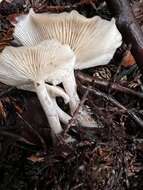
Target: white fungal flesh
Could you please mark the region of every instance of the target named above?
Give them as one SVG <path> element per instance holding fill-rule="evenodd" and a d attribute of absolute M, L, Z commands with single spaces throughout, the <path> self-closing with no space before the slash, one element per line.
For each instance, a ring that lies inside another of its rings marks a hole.
<path fill-rule="evenodd" d="M 75 79 L 74 74 L 72 71 L 70 75 L 65 81 L 64 79 L 63 85 L 66 91 L 70 98 L 70 102 L 69 102 L 71 110 L 72 115 L 78 107 L 80 102 L 80 99 L 77 93 L 77 88 Z M 95 121 L 86 110 L 84 106 L 80 107 L 78 119 L 79 123 L 83 126 L 90 127 L 97 127 L 97 123 Z"/>
<path fill-rule="evenodd" d="M 70 100 L 70 99 L 68 95 L 66 94 L 62 88 L 55 86 L 47 85 L 46 83 L 46 87 L 52 97 L 57 97 L 58 96 L 63 98 L 66 105 Z"/>
<path fill-rule="evenodd" d="M 70 122 L 71 116 L 64 112 L 58 105 L 56 101 L 56 97 L 61 97 L 63 98 L 65 103 L 67 104 L 70 100 L 69 96 L 66 94 L 62 88 L 56 86 L 52 86 L 47 84 L 45 84 L 47 90 L 53 102 L 54 106 L 54 107 L 56 110 L 60 120 L 62 122 L 65 124 L 68 124 L 69 120 Z M 19 89 L 28 90 L 28 91 L 35 92 L 35 88 L 32 88 L 34 87 L 30 84 L 25 84 L 27 85 L 18 86 Z"/>
<path fill-rule="evenodd" d="M 65 91 L 61 88 L 57 86 L 53 86 L 45 83 L 46 88 L 51 97 L 55 97 L 53 98 L 60 96 L 58 97 L 62 97 L 64 100 L 65 104 L 67 104 L 70 100 L 69 96 L 68 96 L 66 92 L 65 94 Z M 25 90 L 29 91 L 34 92 L 34 89 L 32 84 L 22 84 L 16 87 L 23 90 Z"/>
<path fill-rule="evenodd" d="M 64 124 L 68 124 L 72 117 L 62 110 L 58 105 L 55 98 L 52 99 L 54 104 L 55 108 L 57 111 L 60 121 L 64 123 Z"/>
<path fill-rule="evenodd" d="M 26 46 L 30 46 L 38 44 L 42 40 L 53 39 L 57 40 L 63 44 L 68 44 L 74 52 L 76 56 L 76 60 L 75 69 L 83 69 L 106 64 L 111 60 L 117 48 L 121 45 L 122 41 L 121 35 L 118 30 L 115 24 L 115 20 L 108 21 L 96 16 L 92 18 L 87 18 L 81 15 L 76 11 L 72 11 L 71 13 L 49 14 L 50 13 L 37 14 L 31 9 L 28 15 L 21 19 L 16 26 L 14 35 L 22 44 Z M 76 89 L 76 83 L 73 75 L 71 76 L 69 75 L 64 82 L 64 87 L 70 98 L 70 105 L 72 114 L 76 109 L 80 101 Z M 88 113 L 82 108 L 80 111 L 80 115 L 79 120 L 84 126 L 91 126 L 96 125 L 94 121 Z"/>
<path fill-rule="evenodd" d="M 110 61 L 114 54 L 117 48 L 121 45 L 122 41 L 121 35 L 118 30 L 115 24 L 115 20 L 108 21 L 97 16 L 91 18 L 87 18 L 81 15 L 77 11 L 73 11 L 70 13 L 51 14 L 47 13 L 37 14 L 31 9 L 28 15 L 23 19 L 19 21 L 15 28 L 15 34 L 14 32 L 15 37 L 19 39 L 24 45 L 29 46 L 37 44 L 42 40 L 49 39 L 56 39 L 63 44 L 68 44 L 76 54 L 77 61 L 75 67 L 77 69 L 83 69 L 100 65 L 106 64 Z"/>
<path fill-rule="evenodd" d="M 22 83 L 27 83 L 31 81 L 37 81 L 42 80 L 46 81 L 46 80 L 54 84 L 58 84 L 62 82 L 70 73 L 73 69 L 75 61 L 74 53 L 71 50 L 67 45 L 63 46 L 58 42 L 54 40 L 46 41 L 47 45 L 47 46 L 41 44 L 33 47 L 21 47 L 17 48 L 11 47 L 6 47 L 1 55 L 0 62 L 0 81 L 10 85 L 14 85 L 16 86 Z"/>
<path fill-rule="evenodd" d="M 68 124 L 72 117 L 61 109 L 58 105 L 55 98 L 58 97 L 58 96 L 63 98 L 65 103 L 68 103 L 70 100 L 69 96 L 66 94 L 62 88 L 56 86 L 52 86 L 47 84 L 45 84 L 47 90 L 53 102 L 54 106 L 54 107 L 56 110 L 60 121 L 65 124 Z M 79 122 L 80 125 L 85 126 L 93 126 L 95 127 L 96 125 L 95 121 L 90 117 L 89 116 L 85 110 L 80 111 L 80 113 L 78 117 Z M 35 88 L 30 84 L 25 84 L 27 85 L 18 86 L 19 89 L 27 90 L 33 92 L 35 92 Z M 78 95 L 76 95 L 77 98 L 74 104 L 75 108 L 76 106 L 77 108 L 79 101 L 80 103 Z M 72 103 L 71 106 L 73 107 L 73 111 L 74 113 L 74 108 Z M 84 119 L 83 121 L 82 117 L 84 117 Z M 91 125 L 91 121 L 92 121 L 92 125 Z M 81 118 L 80 120 L 79 117 L 81 117 Z M 74 87 L 76 87 L 75 84 Z M 85 121 L 86 118 L 87 121 Z M 73 84 L 73 81 L 72 82 Z M 75 89 L 76 91 L 76 88 Z"/>
<path fill-rule="evenodd" d="M 16 28 L 15 27 L 16 37 L 15 35 L 16 39 L 16 40 L 20 41 L 23 45 L 26 44 L 27 46 L 36 45 L 38 44 L 37 41 L 40 43 L 43 39 L 42 40 L 42 36 L 39 35 L 39 31 L 37 29 L 36 23 L 35 25 L 33 18 L 32 20 L 31 14 L 29 14 L 27 15 L 17 17 L 17 19 L 16 19 L 18 23 L 17 25 L 14 24 Z M 36 32 L 33 32 L 34 31 Z"/>
<path fill-rule="evenodd" d="M 54 84 L 57 84 L 63 81 L 70 73 L 74 68 L 75 58 L 74 54 L 71 49 L 67 45 L 63 46 L 58 42 L 54 40 L 49 40 L 51 41 L 44 42 L 39 45 L 32 47 L 21 47 L 17 48 L 11 47 L 6 47 L 2 53 L 0 57 L 0 81 L 4 83 L 9 85 L 18 86 L 25 83 L 25 89 L 29 86 L 35 87 L 38 96 L 42 106 L 49 121 L 50 126 L 55 133 L 59 133 L 62 129 L 57 112 L 54 106 L 54 104 L 47 90 L 50 92 L 55 91 L 54 94 L 59 94 L 64 97 L 65 101 L 69 101 L 69 99 L 59 88 L 49 87 L 48 84 L 46 89 L 45 81 L 48 81 Z M 33 82 L 35 85 L 32 86 Z"/>
<path fill-rule="evenodd" d="M 72 115 L 78 106 L 80 102 L 79 95 L 78 97 L 77 91 L 77 87 L 74 75 L 74 72 L 71 72 L 69 76 L 63 81 L 63 85 L 65 90 L 69 96 L 70 97 L 70 101 L 69 103 L 71 111 Z"/>
<path fill-rule="evenodd" d="M 48 93 L 44 82 L 35 82 L 35 86 L 36 92 L 40 101 L 41 104 L 44 110 L 49 122 L 49 124 L 51 127 L 53 132 L 56 134 L 60 133 L 62 130 L 62 129 L 59 119 L 57 112 L 55 108 L 52 100 Z"/>

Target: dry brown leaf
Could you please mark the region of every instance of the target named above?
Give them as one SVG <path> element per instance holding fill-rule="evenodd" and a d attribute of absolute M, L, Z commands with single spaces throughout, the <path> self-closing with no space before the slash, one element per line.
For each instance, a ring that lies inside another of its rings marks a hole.
<path fill-rule="evenodd" d="M 35 163 L 38 162 L 43 162 L 44 161 L 44 157 L 41 157 L 36 155 L 32 155 L 29 157 L 27 157 L 27 159 Z"/>
<path fill-rule="evenodd" d="M 135 64 L 136 63 L 134 58 L 129 50 L 127 50 L 124 57 L 123 56 L 122 62 L 122 66 L 124 66 L 126 68 L 131 66 Z"/>

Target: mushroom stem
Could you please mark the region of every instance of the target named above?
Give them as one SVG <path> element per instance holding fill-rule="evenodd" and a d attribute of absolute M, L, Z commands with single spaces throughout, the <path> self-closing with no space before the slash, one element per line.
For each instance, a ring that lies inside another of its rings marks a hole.
<path fill-rule="evenodd" d="M 80 99 L 77 93 L 77 87 L 74 74 L 74 71 L 73 71 L 70 76 L 69 75 L 63 83 L 63 87 L 64 85 L 65 90 L 69 96 L 70 97 L 70 101 L 69 103 L 71 111 L 71 114 L 73 114 L 79 105 L 80 101 Z M 96 122 L 87 111 L 85 106 L 84 108 L 83 106 L 82 106 L 79 111 L 80 111 L 79 118 L 78 116 L 78 120 L 80 124 L 80 125 L 88 127 L 97 127 L 97 123 Z"/>
<path fill-rule="evenodd" d="M 66 105 L 69 101 L 70 100 L 68 95 L 67 95 L 63 89 L 57 86 L 53 86 L 45 83 L 46 88 L 48 92 L 47 92 L 51 97 L 51 98 L 53 101 L 53 103 L 59 117 L 60 121 L 64 123 L 64 124 L 68 124 L 68 123 L 71 118 L 71 116 L 64 112 L 58 105 L 55 98 L 58 96 L 62 97 L 64 100 L 64 101 Z M 25 90 L 25 89 L 29 91 L 33 92 L 36 90 L 30 85 L 25 84 L 27 85 L 23 85 L 17 86 L 21 89 Z"/>
<path fill-rule="evenodd" d="M 40 82 L 42 81 L 38 82 L 35 82 L 35 88 L 39 99 L 44 111 L 45 111 L 45 113 L 49 122 L 49 124 L 53 132 L 56 134 L 60 133 L 62 130 L 62 129 L 59 119 L 57 112 L 55 108 L 52 100 L 47 91 L 45 84 L 45 82 L 44 81 Z"/>
<path fill-rule="evenodd" d="M 55 98 L 52 98 L 54 105 L 55 108 L 58 114 L 60 121 L 64 123 L 64 124 L 68 124 L 72 117 L 62 110 L 58 105 Z"/>
<path fill-rule="evenodd" d="M 71 73 L 66 79 L 63 83 L 63 85 L 65 89 L 65 90 L 69 96 L 70 97 L 70 101 L 69 103 L 72 115 L 74 113 L 80 102 L 80 99 L 77 93 L 77 87 L 74 74 L 74 71 L 71 72 Z"/>
<path fill-rule="evenodd" d="M 70 100 L 70 99 L 66 92 L 61 88 L 57 86 L 53 86 L 46 83 L 45 84 L 46 88 L 49 94 L 53 97 L 54 97 L 58 96 L 63 98 L 66 105 Z M 33 88 L 31 84 L 23 84 L 21 85 L 17 85 L 17 88 L 30 91 L 33 92 L 36 90 L 34 89 Z"/>
<path fill-rule="evenodd" d="M 48 84 L 46 84 L 46 87 L 48 91 L 51 96 L 51 97 L 55 97 L 58 96 L 63 98 L 66 105 L 70 100 L 70 98 L 69 97 L 63 89 L 57 86 L 53 86 Z"/>

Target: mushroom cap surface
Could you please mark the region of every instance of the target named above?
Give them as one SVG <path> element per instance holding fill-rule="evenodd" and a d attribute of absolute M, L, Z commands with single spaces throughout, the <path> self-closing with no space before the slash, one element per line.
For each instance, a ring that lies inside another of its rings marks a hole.
<path fill-rule="evenodd" d="M 0 56 L 0 82 L 10 85 L 18 86 L 19 85 L 28 84 L 29 86 L 29 83 L 34 82 L 47 81 L 53 84 L 58 84 L 62 82 L 69 74 L 72 70 L 73 70 L 75 61 L 75 57 L 73 52 L 68 45 L 61 45 L 58 41 L 54 40 L 46 40 L 48 41 L 41 42 L 39 45 L 31 47 L 17 47 L 19 48 L 11 47 L 6 47 L 3 51 Z"/>
<path fill-rule="evenodd" d="M 56 39 L 63 44 L 68 44 L 75 53 L 76 55 L 76 63 L 75 68 L 78 69 L 90 68 L 95 66 L 107 64 L 112 58 L 116 50 L 122 43 L 122 38 L 115 24 L 115 19 L 108 21 L 99 17 L 100 16 L 95 16 L 91 18 L 87 18 L 80 14 L 76 11 L 72 11 L 69 13 L 65 12 L 57 14 L 50 13 L 46 13 L 38 14 L 31 9 L 28 15 L 25 16 L 20 19 L 19 20 L 15 27 L 15 31 L 14 36 L 24 45 L 29 46 L 38 44 L 41 40 L 52 39 Z"/>

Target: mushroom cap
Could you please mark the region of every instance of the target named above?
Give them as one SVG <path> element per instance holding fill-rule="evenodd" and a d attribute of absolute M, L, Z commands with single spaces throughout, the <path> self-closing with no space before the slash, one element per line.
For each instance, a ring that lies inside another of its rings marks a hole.
<path fill-rule="evenodd" d="M 0 56 L 0 81 L 6 84 L 10 85 L 19 86 L 25 84 L 29 85 L 29 83 L 34 82 L 47 81 L 53 84 L 58 84 L 62 82 L 69 74 L 74 68 L 75 58 L 73 51 L 72 51 L 68 45 L 61 45 L 58 41 L 54 40 L 48 40 L 43 42 L 42 41 L 39 45 L 32 47 L 21 47 L 17 48 L 13 47 L 6 47 L 3 51 Z M 26 90 L 26 85 L 25 88 Z"/>
<path fill-rule="evenodd" d="M 115 19 L 108 21 L 99 17 L 100 16 L 95 16 L 91 18 L 87 18 L 80 14 L 76 11 L 72 11 L 69 13 L 65 12 L 58 14 L 53 14 L 47 13 L 37 14 L 31 9 L 28 15 L 24 16 L 23 18 L 19 20 L 15 27 L 15 31 L 14 36 L 24 45 L 29 46 L 38 44 L 41 40 L 52 39 L 56 39 L 63 44 L 68 44 L 75 53 L 76 55 L 76 62 L 75 69 L 82 69 L 91 67 L 101 65 L 107 64 L 112 58 L 116 50 L 122 43 L 122 38 L 115 24 Z"/>

